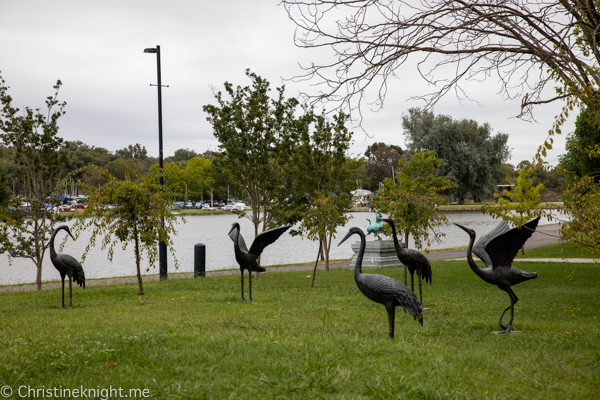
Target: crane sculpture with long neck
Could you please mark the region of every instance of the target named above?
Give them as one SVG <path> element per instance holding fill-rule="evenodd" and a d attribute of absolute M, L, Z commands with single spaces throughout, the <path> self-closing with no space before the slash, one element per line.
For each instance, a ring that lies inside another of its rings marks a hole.
<path fill-rule="evenodd" d="M 409 314 L 422 325 L 423 324 L 422 313 L 422 307 L 414 293 L 405 285 L 390 277 L 382 275 L 362 273 L 362 263 L 365 251 L 366 243 L 365 233 L 359 228 L 353 226 L 338 246 L 345 242 L 349 237 L 355 234 L 359 235 L 361 242 L 354 269 L 354 275 L 355 281 L 360 291 L 368 298 L 373 301 L 384 305 L 388 314 L 389 326 L 389 334 L 390 338 L 394 338 L 395 318 L 395 310 L 396 306 L 401 306 L 404 312 Z"/>
<path fill-rule="evenodd" d="M 234 244 L 235 257 L 240 267 L 241 275 L 241 298 L 240 303 L 244 303 L 244 269 L 248 270 L 249 280 L 249 303 L 252 303 L 251 283 L 252 279 L 251 271 L 260 272 L 266 272 L 265 268 L 258 264 L 258 259 L 265 247 L 273 243 L 287 230 L 292 226 L 285 226 L 271 229 L 258 234 L 254 240 L 249 251 L 247 248 L 244 240 L 240 232 L 240 226 L 238 222 L 233 223 L 228 235 L 232 240 Z"/>
<path fill-rule="evenodd" d="M 511 333 L 514 316 L 514 306 L 519 300 L 513 291 L 511 287 L 525 281 L 537 278 L 538 274 L 534 272 L 527 272 L 511 266 L 513 261 L 519 250 L 536 229 L 539 218 L 536 218 L 519 227 L 510 229 L 505 222 L 500 223 L 495 229 L 483 238 L 473 247 L 476 235 L 475 231 L 458 224 L 456 225 L 469 234 L 470 240 L 467 252 L 467 261 L 473 272 L 486 282 L 497 286 L 509 295 L 511 302 L 501 313 L 498 323 L 503 330 L 498 333 Z M 486 264 L 486 268 L 480 268 L 473 259 L 472 251 Z M 511 312 L 511 317 L 507 325 L 502 324 L 503 316 L 509 308 Z"/>
<path fill-rule="evenodd" d="M 68 276 L 69 280 L 69 290 L 70 308 L 73 309 L 72 294 L 72 280 L 74 281 L 85 289 L 85 276 L 84 271 L 80 263 L 72 256 L 65 254 L 57 254 L 54 244 L 56 235 L 60 230 L 64 230 L 74 239 L 67 225 L 61 225 L 54 230 L 51 236 L 49 244 L 51 261 L 60 274 L 62 283 L 62 309 L 65 309 L 65 304 L 64 300 L 65 294 L 65 277 Z"/>
<path fill-rule="evenodd" d="M 405 265 L 409 270 L 411 281 L 411 289 L 414 293 L 414 274 L 416 271 L 419 285 L 419 300 L 423 306 L 422 293 L 422 289 L 421 278 L 422 278 L 431 285 L 432 279 L 432 270 L 428 259 L 421 253 L 413 249 L 406 249 L 401 247 L 398 241 L 394 221 L 389 218 L 382 218 L 381 221 L 388 223 L 392 230 L 393 241 L 397 255 L 401 263 Z"/>

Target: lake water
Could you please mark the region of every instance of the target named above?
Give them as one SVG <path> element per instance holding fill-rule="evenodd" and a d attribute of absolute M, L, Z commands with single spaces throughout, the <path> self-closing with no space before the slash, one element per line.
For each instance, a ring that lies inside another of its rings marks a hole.
<path fill-rule="evenodd" d="M 235 260 L 232 241 L 227 235 L 233 222 L 239 222 L 246 243 L 250 248 L 253 238 L 253 226 L 247 218 L 238 219 L 235 214 L 223 213 L 224 214 L 186 216 L 187 223 L 179 223 L 176 227 L 178 235 L 174 237 L 174 249 L 180 265 L 178 270 L 174 270 L 174 263 L 169 251 L 168 260 L 168 272 L 193 272 L 194 252 L 194 244 L 203 243 L 206 247 L 206 270 L 239 269 Z M 318 243 L 285 233 L 281 238 L 264 250 L 261 262 L 262 266 L 285 264 L 314 262 L 319 247 Z M 124 252 L 118 245 L 112 263 L 106 259 L 106 252 L 101 250 L 98 239 L 98 245 L 90 251 L 83 266 L 87 279 L 92 279 L 136 275 L 133 244 Z M 441 243 L 433 243 L 431 249 L 449 248 L 468 245 L 469 235 L 451 223 L 456 222 L 474 229 L 479 237 L 491 231 L 500 222 L 477 211 L 451 212 L 445 214 L 450 222 L 440 228 L 446 235 Z M 12 265 L 9 265 L 7 255 L 0 255 L 0 285 L 35 283 L 36 270 L 32 261 L 23 259 L 13 259 Z M 337 247 L 337 243 L 343 238 L 349 227 L 356 226 L 361 228 L 365 231 L 368 224 L 367 218 L 374 222 L 376 214 L 368 212 L 355 212 L 346 227 L 339 228 L 330 253 L 331 260 L 352 258 L 353 254 L 350 243 Z M 67 233 L 61 230 L 56 239 L 57 252 L 61 252 L 80 258 L 91 236 L 82 233 L 78 240 L 74 241 L 69 237 L 62 251 L 58 247 Z M 60 281 L 60 275 L 51 263 L 48 250 L 43 264 L 42 281 Z M 158 274 L 157 265 L 146 274 Z M 149 266 L 145 259 L 142 263 L 143 270 Z M 550 223 L 545 219 L 540 221 L 540 225 Z M 66 224 L 70 226 L 75 222 L 70 221 Z M 408 246 L 414 248 L 412 241 Z"/>

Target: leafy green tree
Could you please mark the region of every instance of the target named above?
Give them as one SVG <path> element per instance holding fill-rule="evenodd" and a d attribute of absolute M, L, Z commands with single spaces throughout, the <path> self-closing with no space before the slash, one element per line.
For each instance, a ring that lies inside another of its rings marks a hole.
<path fill-rule="evenodd" d="M 396 145 L 389 145 L 383 142 L 377 142 L 370 145 L 368 146 L 364 154 L 367 158 L 369 157 L 373 154 L 378 150 L 384 148 L 388 149 L 387 148 L 395 150 L 395 151 L 401 155 L 404 154 L 404 150 L 400 146 Z"/>
<path fill-rule="evenodd" d="M 124 251 L 132 242 L 136 261 L 136 270 L 140 295 L 144 294 L 141 272 L 141 262 L 145 253 L 149 266 L 146 271 L 155 264 L 158 254 L 158 242 L 161 241 L 167 244 L 174 258 L 176 269 L 178 264 L 173 248 L 172 236 L 176 233 L 174 225 L 177 221 L 174 215 L 166 209 L 170 202 L 159 186 L 138 177 L 133 181 L 128 175 L 124 180 L 118 179 L 106 171 L 102 171 L 108 181 L 99 189 L 89 188 L 91 194 L 89 200 L 87 208 L 80 215 L 73 227 L 73 231 L 76 239 L 82 231 L 91 232 L 91 238 L 82 257 L 82 264 L 89 251 L 96 243 L 97 238 L 101 238 L 101 250 L 107 250 L 107 258 L 112 261 L 115 247 L 120 243 Z"/>
<path fill-rule="evenodd" d="M 127 179 L 131 179 L 134 177 L 143 173 L 145 168 L 143 163 L 140 159 L 136 158 L 119 158 L 108 163 L 107 163 L 105 167 L 109 173 L 118 179 L 124 180 Z"/>
<path fill-rule="evenodd" d="M 240 199 L 247 204 L 252 203 L 248 197 L 244 187 L 239 181 L 231 170 L 229 166 L 220 159 L 218 158 L 213 160 L 212 171 L 212 176 L 214 180 L 214 188 L 213 190 L 215 199 L 227 199 L 228 197 L 233 197 L 236 199 Z M 211 192 L 203 191 L 204 199 Z"/>
<path fill-rule="evenodd" d="M 305 234 L 310 240 L 320 240 L 320 252 L 323 251 L 326 271 L 329 271 L 329 255 L 332 241 L 337 226 L 344 225 L 348 219 L 345 212 L 349 207 L 351 199 L 349 193 L 352 188 L 345 185 L 349 173 L 345 170 L 347 153 L 351 144 L 352 134 L 345 125 L 349 116 L 342 113 L 335 114 L 331 122 L 323 115 L 314 115 L 311 110 L 303 116 L 303 123 L 307 124 L 305 128 L 301 129 L 298 143 L 294 149 L 289 169 L 289 179 L 292 183 L 292 195 L 286 206 L 281 210 L 285 213 L 292 212 L 282 219 L 291 224 L 301 221 L 300 226 L 289 233 L 293 234 Z M 320 223 L 322 227 L 316 226 Z"/>
<path fill-rule="evenodd" d="M 21 116 L 18 109 L 12 106 L 12 98 L 8 94 L 4 79 L 0 75 L 0 101 L 2 108 L 0 112 L 0 137 L 5 145 L 14 148 L 16 175 L 19 180 L 22 201 L 29 206 L 31 217 L 24 221 L 19 218 L 9 218 L 4 220 L 8 230 L 0 236 L 0 253 L 7 251 L 11 257 L 30 258 L 36 266 L 37 271 L 36 278 L 37 289 L 42 290 L 42 265 L 44 254 L 48 247 L 48 240 L 57 221 L 65 220 L 52 211 L 57 202 L 50 199 L 55 193 L 60 176 L 61 167 L 65 160 L 65 141 L 58 136 L 58 120 L 64 113 L 65 102 L 59 103 L 57 98 L 59 89 L 62 84 L 59 79 L 54 87 L 55 93 L 46 99 L 47 114 L 43 114 L 39 108 L 33 109 L 25 107 Z"/>
<path fill-rule="evenodd" d="M 573 133 L 567 137 L 566 148 L 566 152 L 559 156 L 560 166 L 566 170 L 580 177 L 593 173 L 600 172 L 600 157 L 594 156 L 593 152 L 590 151 L 600 146 L 600 123 L 596 122 L 591 116 L 592 113 L 588 107 L 581 112 L 576 121 L 575 128 Z"/>
<path fill-rule="evenodd" d="M 197 157 L 201 156 L 193 150 L 187 149 L 179 149 L 175 151 L 173 156 L 165 158 L 164 162 L 186 162 L 196 157 Z"/>
<path fill-rule="evenodd" d="M 573 180 L 564 192 L 564 201 L 565 207 L 570 217 L 569 223 L 561 224 L 561 235 L 564 240 L 574 243 L 576 251 L 583 251 L 591 249 L 595 257 L 595 262 L 600 263 L 600 183 L 591 175 L 587 175 L 577 180 Z M 574 275 L 571 269 L 571 277 Z"/>
<path fill-rule="evenodd" d="M 533 185 L 536 186 L 540 184 L 543 184 L 545 188 L 562 188 L 565 184 L 566 181 L 565 170 L 559 166 L 558 167 L 550 166 L 543 164 L 535 164 L 528 160 L 523 160 L 518 165 L 518 172 L 522 169 L 527 169 L 532 175 Z"/>
<path fill-rule="evenodd" d="M 420 249 L 425 243 L 430 247 L 432 240 L 439 240 L 444 234 L 436 229 L 443 223 L 447 221 L 446 217 L 437 211 L 437 205 L 445 201 L 439 194 L 452 187 L 453 183 L 448 176 L 442 176 L 437 173 L 444 165 L 444 161 L 437 158 L 434 151 L 430 150 L 422 153 L 415 153 L 410 160 L 400 160 L 397 178 L 397 183 L 388 178 L 384 180 L 383 187 L 374 198 L 372 205 L 382 212 L 387 213 L 394 222 L 398 231 L 404 233 L 404 241 L 408 244 L 409 237 L 412 236 L 415 242 L 415 246 Z"/>
<path fill-rule="evenodd" d="M 213 190 L 215 181 L 212 175 L 213 164 L 208 160 L 200 157 L 195 157 L 189 160 L 188 159 L 184 172 L 184 178 L 188 188 L 188 196 L 198 201 L 204 193 L 209 193 Z"/>
<path fill-rule="evenodd" d="M 276 89 L 278 95 L 272 100 L 269 95 L 270 85 L 268 81 L 247 70 L 246 74 L 251 81 L 251 86 L 235 87 L 230 82 L 225 82 L 225 93 L 219 91 L 215 96 L 218 105 L 206 105 L 202 108 L 208 115 L 207 119 L 213 127 L 213 133 L 219 142 L 220 160 L 226 166 L 250 197 L 251 213 L 246 215 L 254 225 L 255 237 L 259 232 L 259 227 L 262 223 L 262 231 L 277 224 L 274 217 L 290 196 L 281 189 L 286 185 L 285 177 L 293 147 L 297 139 L 297 121 L 294 115 L 299 103 L 295 98 L 284 99 L 284 86 Z"/>
<path fill-rule="evenodd" d="M 73 171 L 89 165 L 95 165 L 101 167 L 105 167 L 108 163 L 116 158 L 116 156 L 106 149 L 101 147 L 90 146 L 80 141 L 67 142 L 68 145 L 66 149 L 66 160 L 63 166 L 62 174 L 64 176 Z"/>
<path fill-rule="evenodd" d="M 367 171 L 366 165 L 366 161 L 364 157 L 357 156 L 355 157 L 346 157 L 345 166 L 345 170 L 347 171 L 346 182 L 343 184 L 347 187 L 354 189 L 358 188 L 369 187 L 370 180 Z"/>
<path fill-rule="evenodd" d="M 482 212 L 491 216 L 502 219 L 514 227 L 521 226 L 533 218 L 545 216 L 551 218 L 550 209 L 545 209 L 540 207 L 542 201 L 540 192 L 544 189 L 544 185 L 540 183 L 536 186 L 532 185 L 534 180 L 530 179 L 531 173 L 526 169 L 520 169 L 514 192 L 510 191 L 504 190 L 504 195 L 510 200 L 495 195 L 498 199 L 498 205 L 491 205 L 487 204 L 482 207 Z M 521 252 L 525 253 L 523 247 Z"/>
<path fill-rule="evenodd" d="M 12 197 L 12 193 L 10 189 L 9 184 L 8 177 L 3 167 L 0 165 L 0 208 L 3 209 L 7 207 L 9 202 Z"/>
<path fill-rule="evenodd" d="M 147 158 L 147 151 L 145 147 L 138 143 L 134 145 L 129 145 L 125 148 L 118 150 L 114 153 L 119 157 L 126 159 L 130 159 L 132 158 L 136 159 L 143 160 Z"/>
<path fill-rule="evenodd" d="M 509 156 L 510 152 L 507 145 L 508 135 L 503 133 L 492 135 L 492 128 L 487 124 L 480 125 L 472 120 L 453 120 L 449 115 L 435 115 L 431 112 L 415 108 L 411 108 L 403 118 L 403 127 L 407 140 L 407 153 L 413 154 L 427 150 L 434 150 L 437 156 L 445 161 L 445 165 L 440 171 L 440 175 L 448 175 L 456 185 L 451 193 L 459 199 L 459 203 L 464 203 L 465 197 L 470 194 L 477 201 L 483 196 L 489 193 L 493 193 L 497 182 L 501 181 L 503 174 L 502 166 Z"/>
<path fill-rule="evenodd" d="M 390 178 L 395 179 L 395 169 L 404 152 L 399 146 L 388 146 L 383 143 L 377 143 L 369 147 L 365 153 L 368 158 L 366 161 L 366 169 L 370 181 L 369 190 L 377 190 L 380 183 L 386 178 Z M 379 145 L 376 147 L 372 146 Z"/>
<path fill-rule="evenodd" d="M 342 226 L 346 224 L 349 218 L 339 206 L 341 204 L 338 197 L 331 195 L 324 195 L 320 193 L 313 199 L 312 203 L 304 215 L 299 228 L 309 240 L 319 240 L 319 247 L 312 276 L 311 287 L 314 287 L 317 267 L 324 246 L 331 246 L 331 239 L 334 235 L 338 226 Z M 329 259 L 327 255 L 326 260 L 326 271 L 328 271 L 329 263 Z"/>
<path fill-rule="evenodd" d="M 180 199 L 184 197 L 186 183 L 184 170 L 183 170 L 173 162 L 163 164 L 164 190 L 169 196 L 175 199 Z M 159 164 L 153 164 L 146 178 L 149 182 L 158 185 L 160 181 L 159 168 Z"/>

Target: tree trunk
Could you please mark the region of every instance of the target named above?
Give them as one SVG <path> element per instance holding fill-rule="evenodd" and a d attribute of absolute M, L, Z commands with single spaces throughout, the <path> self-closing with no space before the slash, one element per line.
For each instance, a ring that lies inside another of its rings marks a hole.
<path fill-rule="evenodd" d="M 135 253 L 136 261 L 137 274 L 139 290 L 138 295 L 144 295 L 142 277 L 141 278 L 140 262 L 139 245 L 139 241 L 137 227 L 136 225 L 134 229 Z"/>
<path fill-rule="evenodd" d="M 319 258 L 321 254 L 323 243 L 322 239 L 318 242 L 320 243 L 318 254 L 315 263 L 315 267 L 314 265 L 312 280 L 310 288 L 314 287 L 314 285 Z"/>
<path fill-rule="evenodd" d="M 329 238 L 329 240 L 328 241 L 326 236 L 324 239 L 325 240 L 324 247 L 326 272 L 329 272 L 329 254 L 331 246 L 332 234 Z"/>
<path fill-rule="evenodd" d="M 320 246 L 319 255 L 320 261 L 324 261 L 325 259 L 325 257 L 323 249 L 322 243 L 321 241 Z M 319 241 L 324 240 L 326 239 L 322 239 Z"/>
<path fill-rule="evenodd" d="M 40 291 L 42 290 L 42 268 L 41 264 L 37 265 L 36 263 L 37 271 L 36 278 L 36 282 L 37 290 Z"/>
<path fill-rule="evenodd" d="M 404 285 L 407 286 L 407 267 L 408 266 L 404 265 Z M 405 248 L 409 248 L 408 247 L 409 234 L 407 230 L 405 233 L 405 240 L 404 245 L 405 243 Z"/>

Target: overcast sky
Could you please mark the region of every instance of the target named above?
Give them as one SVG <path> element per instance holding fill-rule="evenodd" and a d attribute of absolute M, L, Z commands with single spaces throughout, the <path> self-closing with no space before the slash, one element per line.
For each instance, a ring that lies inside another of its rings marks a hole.
<path fill-rule="evenodd" d="M 296 48 L 293 41 L 294 27 L 278 0 L 116 1 L 0 0 L 0 70 L 16 106 L 43 107 L 45 98 L 53 93 L 52 87 L 58 78 L 64 82 L 58 99 L 67 101 L 66 115 L 61 118 L 59 134 L 67 140 L 76 140 L 112 151 L 137 143 L 144 145 L 151 156 L 158 156 L 157 89 L 148 85 L 156 82 L 156 55 L 143 53 L 143 48 L 161 46 L 162 82 L 170 88 L 163 88 L 163 113 L 164 157 L 171 156 L 178 148 L 188 148 L 200 153 L 218 146 L 201 106 L 214 103 L 213 88 L 221 89 L 225 80 L 237 85 L 250 84 L 243 71 L 248 68 L 269 80 L 273 88 L 300 72 L 299 64 L 320 63 L 332 54 L 326 49 L 315 51 Z M 434 112 L 491 124 L 495 132 L 508 133 L 513 165 L 525 159 L 530 160 L 544 139 L 561 104 L 548 105 L 536 110 L 537 123 L 524 122 L 512 117 L 519 113 L 519 100 L 505 101 L 497 92 L 499 88 L 495 78 L 468 87 L 468 95 L 477 102 L 460 102 L 451 93 L 436 105 Z M 408 64 L 390 88 L 384 110 L 377 112 L 363 109 L 363 130 L 356 128 L 352 153 L 361 155 L 372 142 L 384 142 L 405 147 L 401 124 L 402 115 L 408 108 L 422 106 L 422 103 L 408 101 L 409 97 L 432 91 Z M 314 90 L 310 85 L 286 81 L 287 97 Z M 565 134 L 555 139 L 555 149 L 551 151 L 547 160 L 553 165 L 564 150 Z M 572 131 L 573 117 L 564 131 Z"/>

